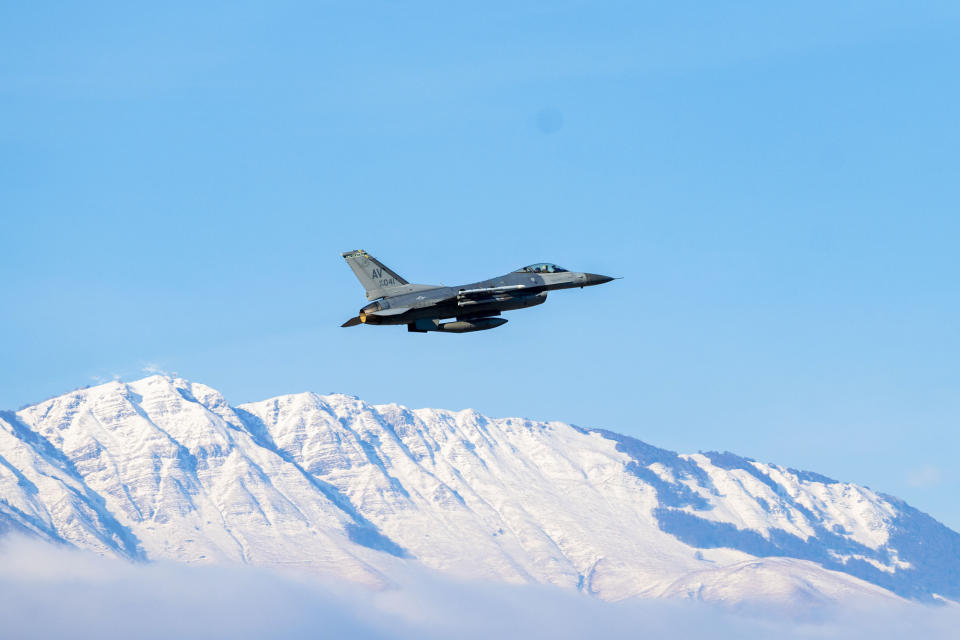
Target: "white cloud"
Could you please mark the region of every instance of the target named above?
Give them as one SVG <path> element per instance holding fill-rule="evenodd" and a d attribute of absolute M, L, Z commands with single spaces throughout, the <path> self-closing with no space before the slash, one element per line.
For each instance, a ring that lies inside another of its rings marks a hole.
<path fill-rule="evenodd" d="M 796 619 L 777 615 L 743 616 L 700 603 L 672 601 L 605 602 L 577 593 L 552 588 L 454 582 L 415 570 L 403 589 L 373 592 L 342 582 L 333 583 L 251 567 L 204 567 L 165 563 L 135 565 L 19 538 L 6 538 L 0 548 L 0 636 L 22 638 L 70 637 L 75 638 L 294 638 L 540 638 L 556 640 L 590 637 L 697 638 L 860 639 L 880 640 L 904 637 L 952 638 L 960 624 L 958 607 L 931 608 L 918 605 L 819 611 L 817 618 Z"/>
<path fill-rule="evenodd" d="M 926 488 L 933 487 L 941 483 L 941 473 L 938 467 L 931 465 L 927 465 L 920 468 L 910 471 L 908 475 L 908 484 L 913 487 L 922 488 Z"/>
<path fill-rule="evenodd" d="M 160 365 L 156 363 L 145 363 L 141 369 L 143 373 L 151 375 L 155 374 L 168 375 L 176 375 L 175 372 L 171 372 L 167 371 Z"/>

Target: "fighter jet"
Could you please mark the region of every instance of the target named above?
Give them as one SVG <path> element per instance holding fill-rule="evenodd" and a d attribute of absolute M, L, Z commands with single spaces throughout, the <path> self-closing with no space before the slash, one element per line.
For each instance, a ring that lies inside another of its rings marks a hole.
<path fill-rule="evenodd" d="M 355 250 L 341 254 L 366 290 L 366 298 L 372 302 L 361 309 L 359 315 L 345 322 L 341 327 L 352 327 L 360 324 L 377 325 L 406 325 L 409 332 L 424 332 L 462 333 L 492 329 L 507 323 L 506 319 L 498 317 L 502 312 L 535 306 L 545 302 L 549 290 L 591 286 L 605 283 L 615 279 L 609 276 L 569 271 L 552 263 L 537 263 L 489 280 L 458 286 L 411 284 L 363 250 Z M 453 321 L 441 322 L 452 317 Z"/>

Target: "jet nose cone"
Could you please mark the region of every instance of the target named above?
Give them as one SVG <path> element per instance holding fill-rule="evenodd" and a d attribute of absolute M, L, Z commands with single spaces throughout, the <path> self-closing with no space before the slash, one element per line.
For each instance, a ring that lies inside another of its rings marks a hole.
<path fill-rule="evenodd" d="M 589 286 L 603 284 L 612 281 L 614 278 L 605 275 L 586 273 L 586 286 Z"/>

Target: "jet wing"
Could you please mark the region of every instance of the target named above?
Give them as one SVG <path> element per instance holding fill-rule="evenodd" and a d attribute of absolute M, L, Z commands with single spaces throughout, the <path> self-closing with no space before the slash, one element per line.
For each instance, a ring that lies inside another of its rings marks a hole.
<path fill-rule="evenodd" d="M 509 286 L 492 287 L 488 287 L 473 289 L 466 289 L 458 291 L 458 295 L 466 297 L 484 297 L 496 294 L 517 291 L 526 288 L 525 285 L 507 285 Z"/>
<path fill-rule="evenodd" d="M 518 293 L 525 289 L 525 285 L 508 285 L 510 286 L 489 287 L 459 290 L 455 296 L 451 296 L 446 300 L 480 299 L 487 298 L 501 294 L 509 294 Z"/>

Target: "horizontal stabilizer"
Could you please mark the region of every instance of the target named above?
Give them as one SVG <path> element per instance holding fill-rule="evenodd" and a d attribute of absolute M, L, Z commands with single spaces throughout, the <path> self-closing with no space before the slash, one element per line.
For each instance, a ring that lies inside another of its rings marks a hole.
<path fill-rule="evenodd" d="M 355 316 L 347 321 L 340 326 L 343 327 L 349 327 L 356 326 L 362 323 L 362 322 L 359 316 Z"/>
<path fill-rule="evenodd" d="M 366 315 L 378 316 L 383 317 L 403 314 L 411 309 L 408 307 L 398 307 L 396 308 L 390 308 L 372 312 L 371 312 Z"/>

